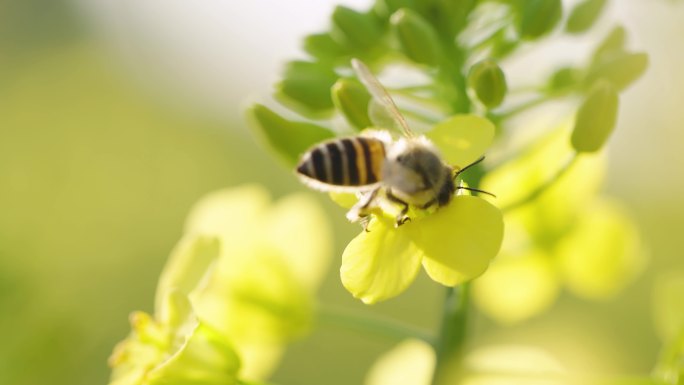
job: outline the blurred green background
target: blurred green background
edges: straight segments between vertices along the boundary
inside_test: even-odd
[[[88,385],[108,382],[107,358],[113,346],[128,333],[127,314],[133,310],[151,310],[158,274],[171,248],[180,237],[183,220],[193,202],[212,189],[248,182],[264,183],[276,197],[304,188],[249,134],[241,115],[241,101],[255,92],[266,95],[282,61],[294,55],[303,28],[323,27],[334,3],[297,1],[286,5],[263,0],[247,4],[231,1],[186,4],[160,1],[141,4],[131,1],[0,0],[0,334],[0,384]],[[684,28],[684,4],[664,1],[616,0],[604,20],[609,27],[613,18],[626,24],[633,45],[651,54],[651,67],[645,76],[623,96],[618,129],[611,142],[607,192],[624,200],[637,219],[653,259],[646,273],[612,302],[586,303],[565,295],[547,314],[518,325],[505,327],[475,315],[473,344],[507,342],[542,346],[573,370],[603,373],[646,373],[654,364],[659,346],[651,321],[651,287],[661,272],[684,268],[682,232],[684,226],[682,142],[684,138],[684,52],[680,49]],[[375,357],[392,345],[393,341],[369,338],[351,332],[323,327],[309,339],[293,344],[273,380],[283,384],[358,384]],[[317,195],[329,211],[336,233],[336,258],[320,294],[321,301],[368,312],[387,314],[430,329],[437,324],[443,291],[423,277],[405,295],[369,309],[352,299],[340,284],[337,274],[342,247],[359,229],[345,222],[342,211]],[[363,1],[345,3],[365,7]]]

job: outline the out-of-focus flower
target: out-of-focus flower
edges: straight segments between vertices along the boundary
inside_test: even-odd
[[[534,347],[511,345],[496,345],[477,349],[466,354],[463,361],[453,366],[453,379],[446,382],[468,385],[542,384],[569,384],[566,371],[556,360],[547,353]],[[379,358],[371,368],[366,377],[365,385],[427,385],[431,383],[436,360],[433,348],[428,344],[420,340],[406,340]]]
[[[454,286],[481,275],[499,250],[503,236],[503,219],[500,211],[487,201],[475,196],[458,195],[446,206],[428,213],[424,210],[409,210],[410,221],[396,228],[395,223],[398,207],[390,202],[381,201],[380,208],[373,214],[367,229],[351,241],[343,253],[341,272],[342,284],[356,297],[369,304],[396,296],[406,289],[415,278],[422,265],[432,279],[446,286]],[[478,159],[491,142],[494,132],[494,126],[485,119],[470,115],[454,116],[434,127],[427,135],[441,151],[446,163],[464,166]],[[343,202],[345,198],[335,195],[336,202]]]
[[[306,333],[312,323],[314,294],[329,263],[331,235],[322,210],[303,195],[294,195],[284,198],[273,206],[266,191],[259,186],[244,186],[215,192],[200,200],[189,216],[186,227],[186,234],[172,254],[160,277],[155,308],[156,320],[151,319],[140,326],[134,325],[134,331],[125,344],[132,346],[142,346],[158,358],[170,355],[171,345],[148,344],[148,335],[158,329],[179,339],[189,338],[192,328],[174,328],[167,325],[160,314],[166,314],[166,293],[173,292],[188,297],[188,308],[193,308],[200,330],[210,330],[215,341],[224,341],[241,361],[239,373],[237,364],[234,372],[239,374],[240,379],[259,380],[268,376],[278,362],[286,343]],[[140,355],[123,366],[121,359],[113,359],[115,379],[128,378],[136,370],[147,370],[151,355]],[[132,382],[118,382],[117,384],[148,384],[147,377],[130,377]],[[174,372],[167,372],[169,384],[177,380]],[[214,365],[208,356],[205,365]]]
[[[585,155],[576,159],[562,176],[533,201],[505,213],[507,233],[500,256],[483,277],[475,282],[473,291],[475,300],[482,310],[501,322],[516,322],[540,313],[554,303],[563,285],[578,296],[589,299],[604,299],[613,296],[641,272],[646,262],[646,256],[634,223],[624,208],[613,200],[595,197],[603,177],[604,159],[601,155]],[[491,172],[483,179],[483,188],[499,192],[497,203],[504,208],[526,197],[538,186],[553,178],[573,154],[568,142],[568,130],[560,129],[536,145],[523,156]]]
[[[223,385],[238,384],[237,376],[240,365],[240,361],[235,350],[226,337],[205,323],[197,319],[186,296],[177,290],[167,293],[155,318],[143,312],[136,312],[131,315],[132,331],[128,338],[119,344],[110,358],[110,364],[113,369],[110,385],[123,385],[144,384],[155,385],[168,384],[188,385],[210,384]]]
[[[369,371],[366,377],[365,385],[429,385],[435,366],[436,358],[435,353],[432,347],[424,341],[415,339],[410,339],[402,342],[388,352],[379,357]]]

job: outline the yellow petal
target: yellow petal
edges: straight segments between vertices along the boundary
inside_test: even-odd
[[[312,290],[318,287],[328,269],[332,254],[332,232],[328,223],[325,213],[311,196],[303,194],[289,196],[280,200],[269,212],[266,227],[263,231],[264,235],[281,254],[299,281]]]
[[[495,257],[500,248],[503,236],[503,221],[501,211],[481,198],[472,196],[456,196],[449,205],[415,223],[415,226],[405,226],[410,232],[411,239],[422,252],[425,258],[423,264],[432,279],[446,286],[453,286],[481,275],[487,268],[491,259]]]
[[[330,192],[329,195],[332,200],[338,205],[344,208],[348,209],[352,207],[357,203],[359,199],[355,193],[341,192]]]
[[[372,220],[368,228],[369,232],[362,232],[349,243],[342,256],[341,279],[344,286],[355,297],[360,299],[365,303],[370,304],[393,297],[404,291],[414,279],[419,269],[422,256],[421,252],[412,242],[407,233],[407,228],[415,226],[412,222],[394,229],[392,221],[382,218]]]
[[[588,204],[595,195],[603,179],[605,171],[605,157],[598,155],[582,155],[564,174],[532,202],[507,213],[507,218],[514,217],[522,223],[537,238],[552,237],[564,232],[575,217],[578,210]],[[568,127],[561,127],[534,145],[521,156],[488,173],[483,179],[480,187],[497,195],[494,201],[496,205],[503,208],[526,198],[536,189],[551,180],[564,166],[569,160],[574,152],[568,142]]]
[[[260,230],[259,226],[263,214],[270,204],[270,196],[264,188],[257,185],[245,185],[238,187],[225,189],[213,192],[207,195],[194,205],[186,221],[186,232],[197,234],[217,236],[226,238],[223,247],[230,246],[237,242],[241,242],[245,238],[253,237]]]
[[[365,385],[429,385],[431,380],[436,360],[434,351],[430,345],[420,340],[410,339],[402,342],[391,350],[378,358],[366,377]]]
[[[548,308],[556,299],[559,289],[559,282],[549,257],[540,251],[532,251],[525,255],[507,256],[502,256],[497,259],[483,276],[473,282],[473,298],[475,302],[482,311],[500,322],[509,323],[517,322],[538,314]]]
[[[234,259],[227,263],[218,266],[209,284],[201,294],[193,298],[193,304],[199,317],[237,342],[262,343],[284,343],[300,336],[309,329],[312,320],[313,298],[311,294],[287,265],[285,259],[275,249],[261,248],[254,248],[249,258],[243,257]]]
[[[285,350],[285,346],[281,344],[257,343],[252,343],[241,341],[236,342],[236,350],[238,351],[242,364],[240,371],[240,378],[249,381],[259,381],[268,379],[275,370],[280,362]]]
[[[240,360],[232,346],[224,337],[205,324],[199,323],[187,336],[174,354],[147,374],[145,385],[207,385],[238,384],[237,376],[240,365]]]
[[[638,231],[627,213],[617,203],[601,200],[587,207],[581,214],[574,228],[557,246],[557,255],[563,276],[570,289],[576,294],[584,297],[598,299],[611,297],[639,274],[646,263],[646,256],[641,247]]]
[[[174,249],[161,274],[157,288],[155,303],[156,314],[163,314],[162,305],[167,294],[173,290],[177,290],[189,296],[199,286],[201,281],[206,280],[211,271],[210,266],[218,257],[220,251],[218,239],[213,237],[199,236],[192,234],[183,237],[183,238]]]
[[[446,162],[454,166],[463,167],[475,161],[482,156],[487,148],[491,145],[495,132],[495,128],[494,124],[485,118],[475,115],[455,115],[439,123],[429,132],[426,135],[440,150]]]
[[[556,359],[546,352],[538,348],[516,345],[499,345],[480,348],[468,354],[464,362],[466,374],[464,379],[458,382],[464,385],[506,385],[513,384],[546,385],[558,385],[570,383],[563,376],[567,372]]]

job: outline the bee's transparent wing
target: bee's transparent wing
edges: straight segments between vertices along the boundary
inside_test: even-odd
[[[369,115],[373,123],[381,127],[399,129],[408,137],[414,136],[406,121],[399,111],[396,105],[390,95],[364,63],[357,59],[352,59],[351,64],[358,78],[362,82],[373,97],[369,105]]]

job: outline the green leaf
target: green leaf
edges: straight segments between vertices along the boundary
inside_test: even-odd
[[[522,8],[518,27],[521,37],[528,39],[536,39],[548,33],[554,28],[561,18],[562,14],[562,5],[561,0],[527,0],[522,2]]]
[[[378,41],[382,36],[383,31],[376,18],[371,13],[361,13],[352,9],[342,6],[337,6],[334,11],[332,17],[333,26],[331,32],[334,39],[340,43],[354,49],[365,51],[369,50],[377,45]]]
[[[294,102],[292,107],[304,113],[315,114],[325,112],[333,108],[333,104],[330,94],[330,89],[337,80],[339,76],[331,68],[320,63],[304,61],[291,61],[286,67],[284,77],[277,87],[277,96],[285,97],[286,101],[290,101]]]
[[[580,107],[576,115],[574,128],[572,133],[571,140],[572,146],[579,152],[594,152],[600,150],[612,132],[615,126],[617,118],[619,100],[617,91],[610,81],[603,80],[599,80],[590,91],[587,97]]]
[[[442,50],[438,35],[432,25],[419,14],[409,9],[403,8],[393,14],[391,18],[391,22],[397,35],[402,50],[408,58],[417,63],[425,64],[435,66],[439,63],[442,57]]]
[[[576,5],[571,12],[566,25],[566,32],[573,34],[578,34],[586,31],[593,26],[603,10],[605,8],[606,0],[586,0]]]
[[[474,91],[479,100],[488,108],[495,108],[501,104],[507,92],[507,84],[505,74],[495,61],[491,59],[485,59],[472,66],[468,75],[468,84]]]
[[[592,84],[599,79],[605,79],[611,82],[619,92],[625,89],[642,75],[648,66],[648,55],[644,53],[631,53],[623,52],[606,58],[592,66],[586,80],[588,84]]]
[[[312,145],[334,136],[332,132],[325,128],[311,123],[290,121],[282,117],[263,105],[256,104],[247,110],[247,117],[252,127],[268,144],[273,149],[290,165],[294,165],[299,159],[300,155],[306,151]]]
[[[463,167],[473,162],[482,156],[487,148],[491,145],[495,134],[495,125],[486,119],[476,115],[455,115],[439,123],[429,132],[426,135],[439,149],[445,161],[452,166],[456,166]]]
[[[371,99],[371,96],[363,85],[357,81],[352,79],[339,79],[332,88],[332,98],[336,107],[344,116],[349,123],[354,127],[359,130],[367,128],[372,125],[368,113],[368,105]]]

